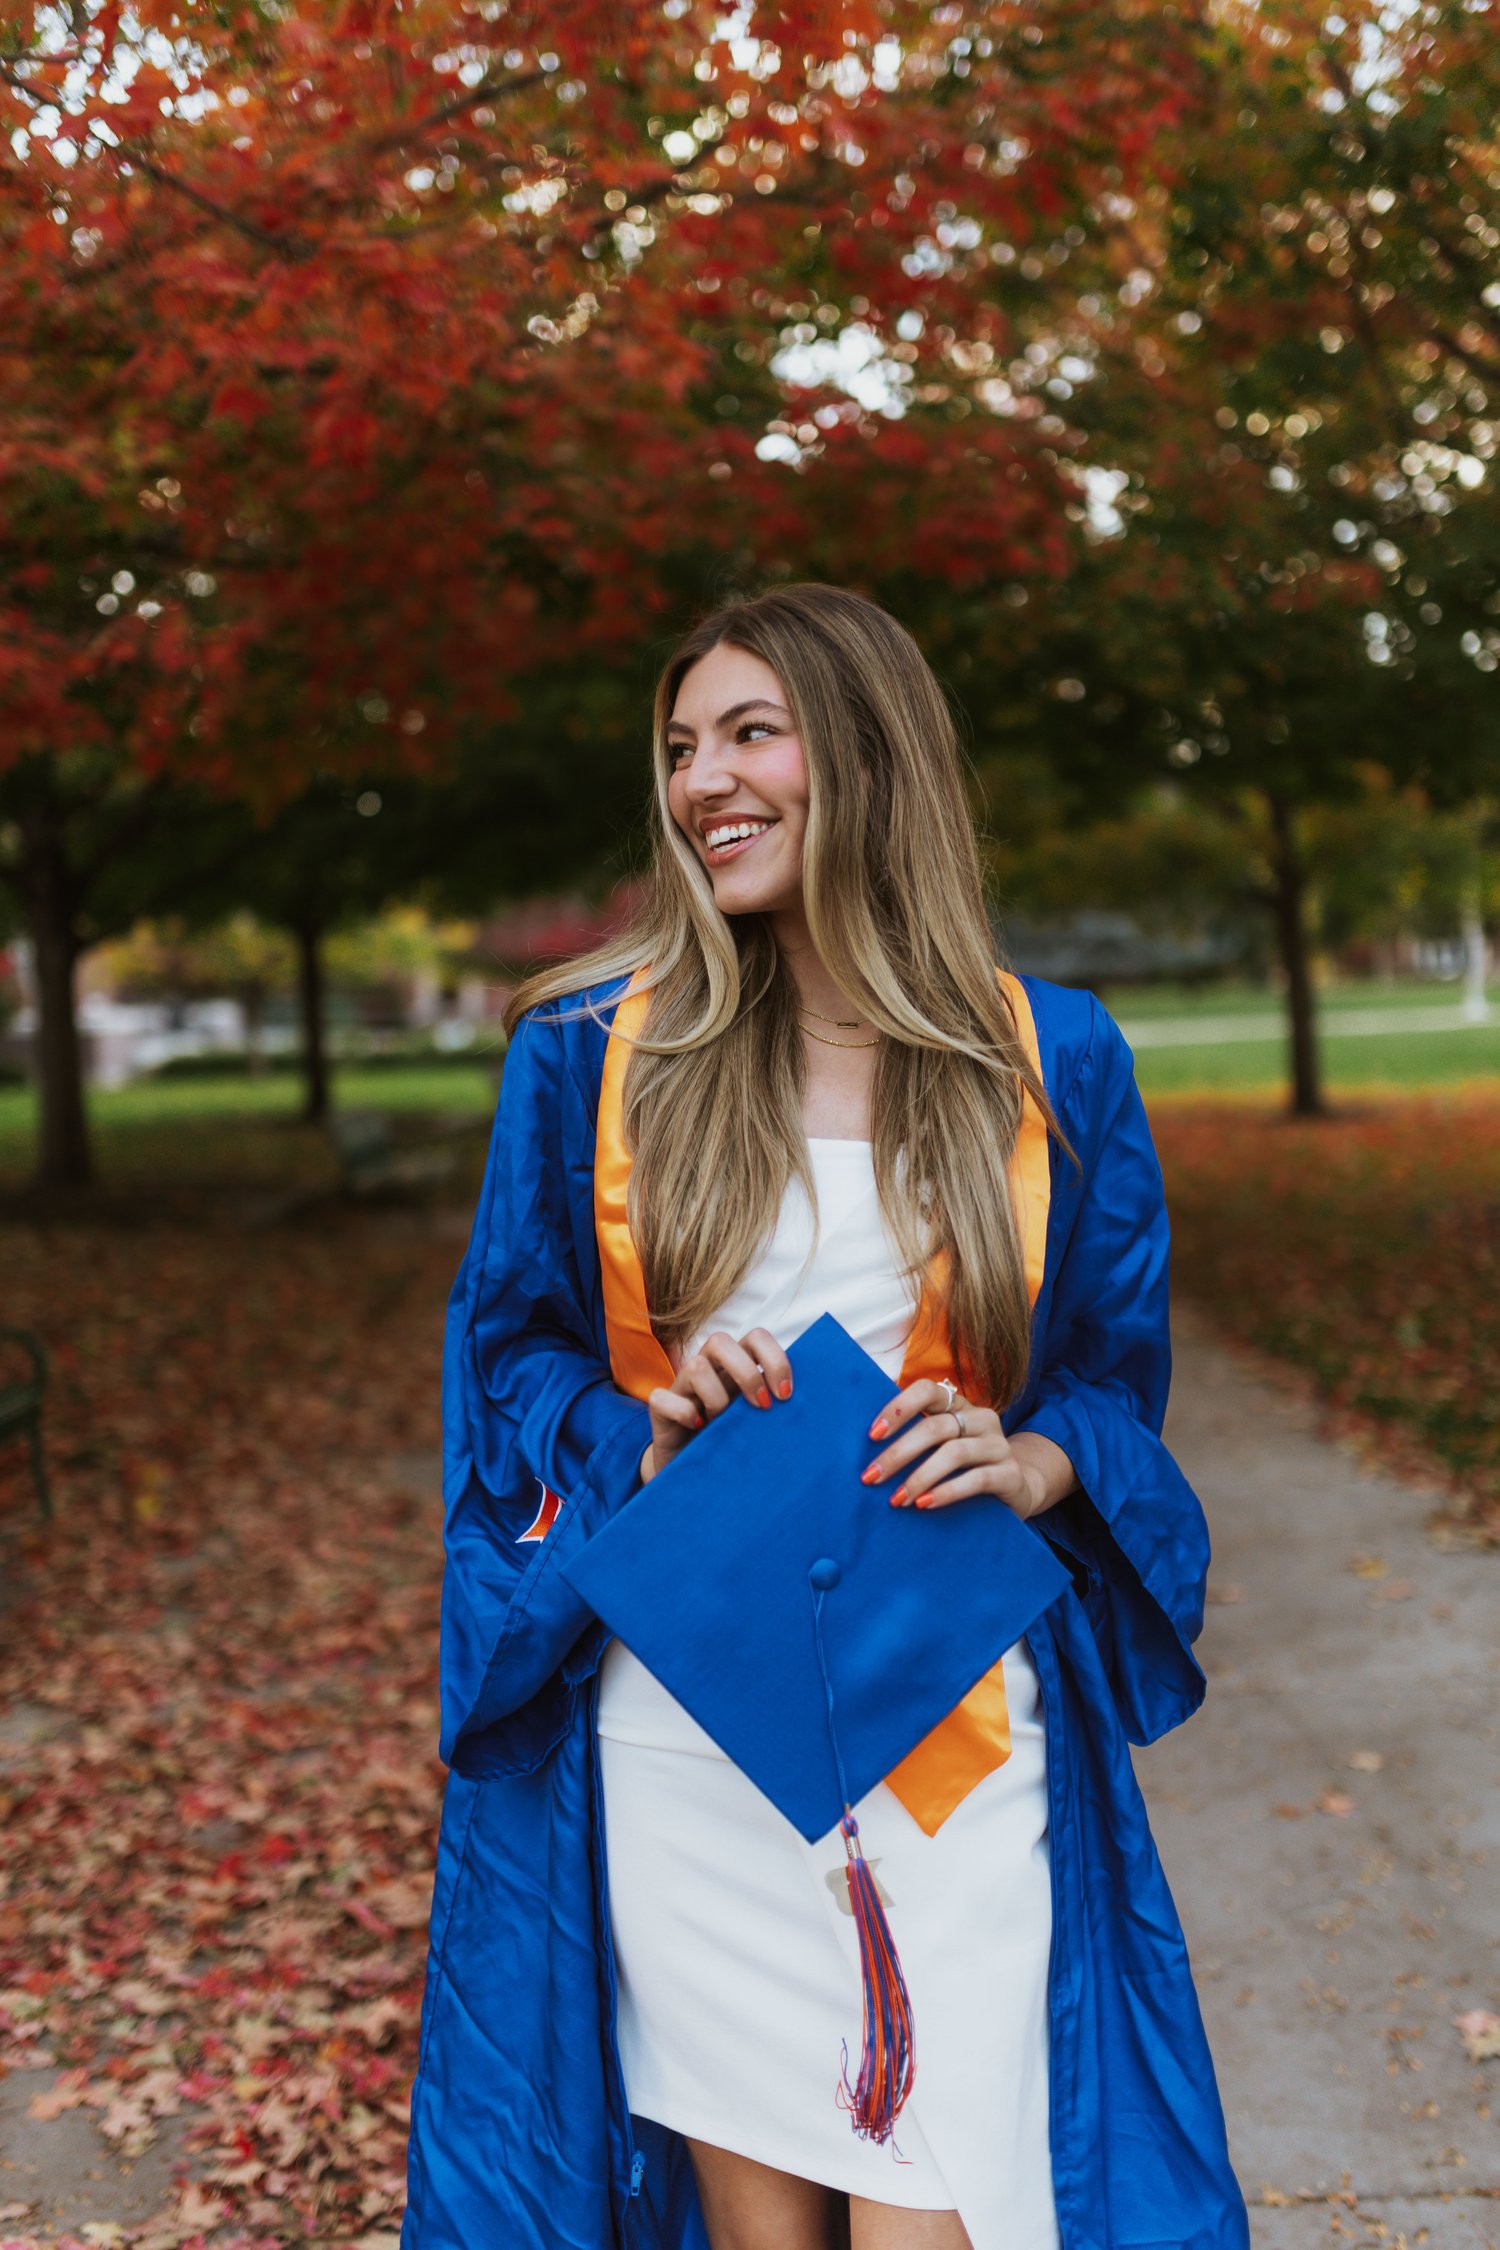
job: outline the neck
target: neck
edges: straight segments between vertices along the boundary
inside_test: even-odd
[[[799,905],[796,909],[786,909],[774,916],[772,925],[778,948],[792,976],[800,1004],[826,1018],[864,1020],[862,1008],[838,984],[818,954],[808,931],[805,914]]]

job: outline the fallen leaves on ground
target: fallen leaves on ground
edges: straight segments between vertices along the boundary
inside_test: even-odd
[[[55,1360],[48,1423],[59,1519],[15,1558],[0,1661],[0,1713],[26,1722],[0,1744],[0,2068],[61,2067],[63,2076],[31,2106],[40,2119],[84,2106],[122,2158],[134,2157],[174,2118],[193,2174],[154,2223],[81,2238],[170,2250],[180,2245],[393,2242],[400,2213],[440,1771],[434,1752],[439,1509],[403,1488],[392,1458],[435,1445],[440,1312],[458,1248],[409,1220],[341,1217],[253,1237],[173,1228],[9,1230],[3,1244],[7,1315],[41,1331]],[[0,1503],[8,1534],[29,1522],[30,1491],[6,1461]]]
[[[1493,1374],[1500,1357],[1500,1099],[1484,1093],[1449,1097],[1392,1097],[1319,1121],[1288,1121],[1251,1105],[1157,1103],[1151,1113],[1172,1215],[1174,1279],[1223,1329],[1294,1368],[1329,1408],[1334,1431],[1354,1439],[1370,1465],[1429,1481],[1446,1491],[1446,1529],[1477,1544],[1500,1544],[1500,1400]]]
[[[87,2111],[124,2159],[185,2124],[188,2166],[171,2207],[141,2229],[90,2222],[73,2250],[251,2250],[313,2239],[355,2250],[395,2250],[440,1772],[433,1753],[439,1536],[437,1505],[404,1489],[392,1457],[435,1446],[438,1326],[457,1244],[401,1221],[335,1216],[255,1236],[174,1225],[14,1228],[5,1233],[6,1317],[39,1329],[54,1357],[47,1427],[60,1516],[51,1533],[30,1533],[25,1463],[0,1455],[0,1523],[23,1538],[0,1656],[0,2068],[62,2072],[35,2114]],[[1444,1465],[1465,1531],[1500,1536],[1500,1408],[1489,1373],[1500,1351],[1500,1191],[1495,1103],[1403,1101],[1325,1126],[1276,1125],[1261,1111],[1161,1109],[1153,1121],[1169,1179],[1176,1278],[1233,1334],[1302,1365],[1394,1470]],[[1500,2020],[1477,2011],[1457,2021],[1471,2061],[1500,2053]],[[1319,1809],[1339,1815],[1354,1801],[1330,1788]],[[1385,1566],[1352,1565],[1378,1589]]]
[[[1287,2209],[1311,2206],[1322,2206],[1355,2211],[1358,2197],[1347,2184],[1336,2190],[1321,2188],[1303,2188],[1291,2192],[1263,2183],[1258,2197],[1252,2200],[1262,2208]]]

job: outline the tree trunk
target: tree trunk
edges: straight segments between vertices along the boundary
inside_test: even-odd
[[[37,1171],[38,1184],[47,1188],[81,1188],[91,1183],[93,1171],[83,1083],[82,1054],[75,1013],[75,968],[81,949],[74,921],[65,864],[53,837],[31,835],[24,877],[28,926],[34,947],[38,1023],[35,1043],[41,1103]]]
[[[1278,950],[1286,978],[1293,1115],[1307,1117],[1325,1115],[1313,997],[1306,913],[1306,877],[1297,841],[1293,806],[1273,790],[1267,794],[1273,841],[1274,905]]]
[[[316,923],[299,924],[294,932],[298,951],[298,988],[303,1031],[304,1094],[303,1118],[307,1122],[322,1123],[329,1114],[329,1079],[326,1046],[324,971],[321,950],[322,930]]]

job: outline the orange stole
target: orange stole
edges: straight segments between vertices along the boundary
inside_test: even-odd
[[[594,1174],[595,1223],[612,1372],[620,1388],[640,1400],[674,1380],[673,1364],[650,1324],[641,1265],[628,1225],[627,1198],[631,1159],[624,1140],[622,1091],[631,1040],[644,1023],[650,997],[638,976],[619,1001],[606,1047],[599,1097]],[[886,1778],[889,1786],[927,1834],[933,1834],[964,1797],[1011,1753],[1003,1668],[999,1662]],[[1028,1297],[1034,1308],[1043,1277],[1050,1186],[1046,1122],[1029,1091],[1008,1177],[1023,1241]],[[928,1265],[897,1387],[924,1377],[964,1385],[955,1362],[942,1301],[947,1255],[940,1252]],[[1023,986],[1007,972],[996,971],[1009,997],[1020,1037],[1039,1078],[1040,1060],[1032,1010]]]

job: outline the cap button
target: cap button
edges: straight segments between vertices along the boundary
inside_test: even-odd
[[[839,1563],[832,1558],[824,1557],[815,1561],[810,1568],[809,1579],[813,1588],[822,1591],[830,1590],[839,1583],[842,1575]]]

